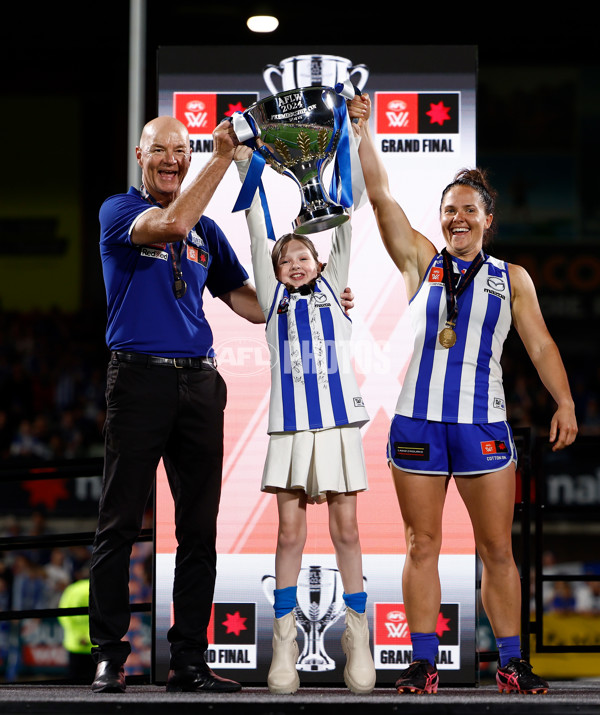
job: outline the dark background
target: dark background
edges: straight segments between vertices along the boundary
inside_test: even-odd
[[[249,2],[146,1],[146,76],[144,121],[156,114],[156,52],[160,46],[226,45],[234,56],[236,45],[283,45],[302,43],[326,51],[327,45],[348,46],[347,56],[355,57],[357,45],[428,45],[478,47],[477,147],[479,164],[486,167],[501,196],[496,215],[499,237],[494,250],[498,256],[525,264],[534,277],[549,327],[558,342],[572,380],[582,426],[597,431],[598,347],[600,269],[593,261],[599,261],[600,211],[598,200],[598,121],[600,114],[599,63],[593,22],[575,8],[559,13],[504,4],[493,7],[471,4],[430,6],[398,4],[369,13],[336,4],[277,3],[281,22],[277,32],[263,36],[250,33],[245,24]],[[44,186],[64,187],[64,199],[81,207],[82,291],[78,315],[52,315],[45,351],[79,353],[83,382],[98,380],[105,363],[104,330],[105,302],[98,252],[98,208],[107,196],[127,189],[128,123],[129,3],[111,1],[87,5],[54,4],[13,6],[3,29],[0,96],[2,104],[2,186],[20,190],[34,206]],[[546,426],[552,406],[514,336],[506,350],[508,396],[513,395],[513,423]],[[12,214],[6,204],[0,211],[2,219]],[[84,337],[74,347],[71,342],[76,334]],[[32,289],[22,276],[23,292]],[[0,355],[11,351],[4,341]],[[9,362],[19,358],[13,349]],[[66,119],[61,132],[61,112]]]
[[[280,26],[274,34],[254,35],[245,26],[249,2],[146,1],[146,71],[144,121],[156,115],[156,60],[158,47],[206,44],[229,46],[234,57],[236,45],[304,45],[326,51],[328,45],[348,47],[347,57],[356,57],[356,46],[444,45],[451,55],[453,45],[478,47],[477,143],[479,164],[487,168],[500,196],[497,212],[498,241],[493,251],[501,258],[524,263],[535,279],[544,313],[570,372],[582,426],[597,432],[598,350],[594,336],[600,325],[600,267],[599,262],[600,212],[598,201],[598,120],[600,116],[599,63],[593,22],[574,8],[560,14],[504,4],[493,7],[471,4],[433,6],[398,4],[369,13],[336,4],[278,3]],[[15,183],[33,205],[50,184],[68,203],[81,207],[82,283],[80,310],[73,316],[54,312],[54,305],[43,306],[30,331],[47,335],[45,349],[55,362],[59,353],[77,354],[82,385],[99,381],[105,364],[104,328],[105,302],[98,251],[98,210],[105,197],[127,189],[129,58],[129,2],[111,0],[91,5],[45,4],[12,6],[1,40],[2,164],[1,185],[15,192]],[[532,424],[546,430],[552,406],[513,333],[506,350],[506,384],[514,424]],[[0,350],[14,364],[20,356],[5,343],[11,325],[2,324],[6,339]],[[3,205],[0,216],[11,217],[11,206]],[[34,290],[23,275],[23,291]],[[58,380],[54,367],[46,380]],[[22,242],[34,241],[34,236],[23,236]],[[39,326],[47,317],[52,327]],[[59,370],[78,369],[64,364]]]
[[[600,113],[597,41],[592,21],[583,14],[574,11],[557,13],[542,5],[538,12],[503,3],[491,8],[478,4],[428,6],[402,3],[367,14],[333,3],[277,3],[282,22],[274,34],[260,36],[249,32],[244,24],[249,3],[147,0],[145,119],[156,113],[156,49],[162,45],[218,44],[228,46],[262,44],[348,45],[349,54],[355,45],[476,45],[478,49],[478,156],[501,186],[509,185],[511,201],[528,183],[522,172],[540,167],[540,172],[553,174],[555,191],[570,201],[573,218],[569,241],[597,240],[599,227],[596,124]],[[80,237],[87,249],[82,304],[102,302],[103,296],[97,294],[97,209],[106,196],[126,188],[129,13],[129,3],[112,1],[86,5],[55,4],[13,5],[1,36],[2,76],[0,88],[4,124],[11,120],[15,136],[3,136],[4,169],[1,183],[10,182],[16,168],[26,165],[36,172],[50,173],[59,186],[67,169],[55,158],[50,166],[44,159],[48,147],[58,143],[70,159],[77,156],[79,202],[85,211]],[[76,136],[50,136],[44,132],[43,118],[48,98],[65,100],[65,111],[77,111],[81,129]],[[25,101],[37,100],[35,117],[20,110]],[[35,202],[35,178],[22,188]],[[514,180],[506,180],[507,156],[513,161]]]
[[[589,482],[600,486],[596,442],[600,429],[598,406],[600,365],[597,335],[600,327],[600,206],[598,199],[600,93],[597,24],[575,5],[529,9],[525,5],[397,3],[383,10],[380,4],[345,6],[335,3],[278,2],[280,28],[271,35],[255,36],[244,26],[249,2],[147,1],[145,121],[156,114],[156,53],[158,46],[223,45],[235,52],[236,45],[305,45],[326,53],[328,46],[348,46],[348,57],[357,58],[356,46],[443,45],[451,54],[453,46],[478,46],[477,148],[479,164],[489,169],[491,182],[499,189],[497,256],[525,264],[534,277],[546,319],[567,365],[582,434],[577,448],[554,459],[545,452],[535,463],[549,481],[567,477],[569,492],[557,492],[555,518],[570,523],[549,536],[548,555],[556,562],[597,560],[597,510],[600,505],[600,487],[582,489]],[[18,193],[34,207],[51,185],[56,203],[81,208],[82,282],[79,310],[69,314],[49,304],[28,312],[2,310],[5,293],[0,284],[0,460],[7,466],[52,458],[101,456],[106,348],[104,343],[105,303],[98,248],[98,209],[107,196],[127,190],[128,125],[129,2],[112,0],[100,3],[11,4],[4,8],[0,49],[0,249],[13,243],[4,231],[15,210],[6,199]],[[58,518],[88,517],[93,529],[98,493],[90,486],[82,497],[67,480],[2,485],[4,534],[42,534],[31,513]],[[509,418],[514,427],[530,427],[543,440],[554,408],[513,331],[505,348],[504,369]],[[10,444],[24,420],[37,429],[38,451],[10,457]],[[23,253],[34,252],[45,234],[22,234]],[[25,268],[19,284],[23,292],[32,291]],[[11,607],[10,600],[0,600],[0,611]]]

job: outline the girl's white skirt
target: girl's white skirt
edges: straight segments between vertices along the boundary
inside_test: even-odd
[[[352,425],[322,430],[271,434],[263,473],[261,489],[268,492],[275,492],[279,489],[300,489],[305,491],[310,500],[319,503],[325,501],[327,492],[343,493],[367,490],[368,484],[360,428]]]

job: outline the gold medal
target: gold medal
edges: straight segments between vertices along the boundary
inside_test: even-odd
[[[452,326],[446,324],[446,327],[440,332],[438,337],[440,343],[444,348],[448,349],[452,347],[456,342],[456,334]]]

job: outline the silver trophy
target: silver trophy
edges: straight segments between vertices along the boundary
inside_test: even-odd
[[[319,232],[339,225],[348,220],[349,216],[344,207],[333,199],[323,185],[323,173],[327,165],[334,159],[343,129],[341,124],[345,119],[345,99],[331,87],[310,87],[285,91],[259,101],[242,113],[256,140],[256,148],[271,167],[279,173],[290,177],[300,189],[302,203],[300,212],[293,224],[295,233],[304,234]],[[240,142],[247,138],[239,133],[234,122],[234,128]]]

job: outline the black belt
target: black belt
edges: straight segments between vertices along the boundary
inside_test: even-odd
[[[115,351],[111,354],[120,362],[127,362],[137,364],[143,364],[147,366],[156,366],[182,368],[197,369],[216,369],[217,363],[215,357],[163,357],[144,354]]]

